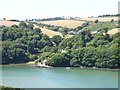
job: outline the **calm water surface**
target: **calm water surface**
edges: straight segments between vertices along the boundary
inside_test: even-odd
[[[87,69],[73,68],[69,69],[63,68],[54,68],[50,69],[46,68],[39,68],[30,66],[22,65],[11,65],[9,66],[3,66],[2,69],[2,74],[0,74],[0,79],[2,76],[2,84],[0,81],[0,85],[12,86],[16,87],[27,88],[117,88],[118,86],[118,71],[106,70],[108,71],[100,70]]]

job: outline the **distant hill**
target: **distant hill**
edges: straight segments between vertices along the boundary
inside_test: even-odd
[[[53,21],[43,21],[39,23],[49,24],[52,25],[65,27],[72,28],[77,28],[75,27],[80,26],[84,23],[86,22],[84,21],[70,20],[57,20]],[[55,31],[50,30],[45,28],[39,27],[36,25],[34,26],[40,28],[43,33],[47,35],[51,38],[55,35],[61,35],[59,36],[63,37],[62,34],[62,33]],[[83,18],[80,20],[94,21],[97,19],[100,21],[104,22],[108,21],[112,21],[110,20],[113,19],[117,21],[118,19],[118,17],[102,17],[98,18]],[[9,26],[16,24],[14,25],[19,25],[19,22],[10,21],[6,20],[0,20],[0,26],[6,26],[11,27]],[[113,35],[119,32],[118,28],[115,28],[110,30],[109,29],[108,34]],[[65,37],[70,37],[74,35],[68,35]]]
[[[42,32],[42,33],[47,35],[51,38],[56,35],[61,35],[59,36],[63,37],[62,34],[62,33],[55,31],[50,30],[45,28],[38,27],[37,25],[34,25],[35,28],[40,28]],[[0,22],[0,26],[5,26],[9,27],[13,25],[19,25],[19,22],[10,21],[6,20],[1,20]],[[67,37],[71,37],[71,35],[67,35],[69,36],[65,36]]]
[[[77,28],[79,33],[75,34],[72,38],[63,38],[59,37],[63,34],[63,35],[67,35],[66,34],[54,31],[45,28],[50,27],[50,25],[47,25],[47,27],[43,26],[40,26],[40,24],[33,22],[27,23],[29,22],[23,22],[19,23],[5,20],[6,21],[0,21],[1,25],[10,26],[14,24],[18,25],[19,24],[19,26],[5,27],[0,27],[0,31],[2,32],[2,64],[13,64],[26,63],[30,61],[37,61],[48,60],[47,64],[51,66],[58,67],[85,67],[106,68],[119,69],[118,64],[119,66],[120,62],[118,62],[119,57],[118,56],[119,51],[118,48],[120,41],[120,37],[118,32],[119,28],[118,21],[98,22],[92,22],[94,24],[89,24],[90,22],[85,22],[88,23],[86,26],[84,22],[84,26],[81,30],[81,26]],[[72,22],[66,22],[68,24],[67,25]],[[93,34],[90,33],[94,30]],[[71,30],[75,30],[75,27],[74,29]],[[56,36],[59,35],[61,35],[60,36]]]

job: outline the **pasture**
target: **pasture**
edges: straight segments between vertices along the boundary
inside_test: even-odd
[[[81,21],[73,20],[56,20],[54,21],[41,21],[40,23],[46,24],[50,25],[59,26],[70,28],[76,28],[77,26],[81,26],[84,22],[85,24],[85,21]]]

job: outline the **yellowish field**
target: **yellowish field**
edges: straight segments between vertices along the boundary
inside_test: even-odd
[[[113,35],[119,32],[120,32],[120,28],[116,28],[111,30],[110,31],[109,29],[108,34]]]
[[[59,32],[54,31],[44,28],[39,27],[36,25],[34,25],[34,28],[40,28],[42,32],[42,33],[47,35],[51,38],[56,35],[61,35],[59,36],[63,37],[61,33]]]
[[[84,20],[91,21],[95,21],[97,19],[102,22],[111,21],[111,19],[114,19],[116,22],[118,19],[118,17],[102,17],[98,18],[82,18],[79,20]]]
[[[86,23],[84,21],[80,21],[72,20],[58,20],[54,21],[43,21],[39,23],[49,24],[48,25],[50,24],[51,25],[52,25],[65,27],[70,28],[77,28],[75,27],[80,26],[84,23]]]
[[[19,22],[15,22],[4,20],[3,22],[1,19],[0,24],[0,26],[6,26],[11,27],[9,26],[16,24],[14,25],[19,25]]]
[[[42,28],[35,25],[34,24],[35,28],[37,27],[41,29],[42,33],[48,35],[50,38],[54,36],[55,35],[60,35],[62,38],[62,34],[58,32],[53,31],[48,29]],[[14,25],[19,25],[19,22],[15,22],[4,20],[3,22],[1,19],[0,24],[0,26],[4,26],[11,27],[9,26],[16,24]]]
[[[112,35],[117,34],[115,33],[120,33],[120,28],[115,28],[113,29],[108,31],[107,34]],[[90,33],[94,34],[98,32],[97,31],[93,31]],[[102,34],[105,35],[105,33]]]
[[[42,33],[47,35],[51,38],[55,35],[61,35],[59,36],[63,37],[62,34],[62,33],[55,31],[50,30],[45,28],[38,27],[37,25],[34,25],[35,28],[40,28],[42,32]],[[15,24],[16,25],[20,24],[18,23],[20,22],[15,22],[4,20],[5,21],[0,21],[0,26],[6,26],[10,27],[10,26]],[[113,35],[119,32],[120,32],[120,28],[115,28],[113,29],[108,31],[108,34]],[[64,22],[67,21],[67,23],[70,21],[70,23],[71,23],[75,22],[73,20],[64,20]],[[75,35],[66,35],[66,39],[67,38],[74,36]],[[49,22],[54,22],[52,21],[46,21]],[[58,22],[60,23],[60,19]],[[56,22],[55,20],[54,24]],[[110,20],[113,18],[109,19]],[[108,20],[107,18],[106,20]],[[93,33],[95,33],[94,31]],[[63,21],[62,20],[62,22],[63,22]],[[73,21],[74,22],[72,22],[72,21]],[[79,22],[79,21],[78,20],[78,22]],[[69,25],[70,25],[71,24],[69,24]]]

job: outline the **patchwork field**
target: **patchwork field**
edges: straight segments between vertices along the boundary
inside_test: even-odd
[[[86,23],[84,21],[80,21],[72,20],[57,20],[55,21],[43,21],[39,23],[42,23],[52,25],[65,27],[70,28],[77,28],[75,27],[80,26],[84,23]]]
[[[67,25],[65,26],[68,26],[70,29],[70,27],[74,27],[82,24],[84,22],[79,21],[69,20],[59,20],[57,21],[44,21],[41,23],[49,24],[54,25],[52,24],[60,26],[62,25],[63,26]],[[37,25],[34,25],[35,28],[40,28],[43,33],[44,34],[48,35],[51,39],[54,35],[61,35],[59,36],[63,37],[62,34],[62,33],[55,31],[50,30],[45,28],[38,27]],[[10,26],[15,24],[18,25],[19,25],[19,22],[15,22],[4,20],[5,21],[0,21],[0,26],[6,26],[10,27]],[[119,32],[120,32],[120,28],[115,28],[113,29],[108,31],[108,34],[113,35]],[[66,35],[66,38],[72,37],[74,35]],[[108,20],[107,18],[106,20]]]
[[[4,20],[5,21],[1,20],[0,22],[0,26],[6,26],[11,27],[9,26],[16,24],[14,25],[19,25],[19,22],[15,22]]]
[[[58,32],[53,31],[48,29],[39,27],[35,25],[34,24],[35,28],[40,28],[42,32],[50,37],[50,38],[54,36],[55,35],[60,35],[62,38],[62,34]],[[3,22],[1,19],[0,24],[0,26],[6,26],[11,27],[9,26],[16,24],[14,25],[19,25],[19,22],[15,22],[4,20]]]
[[[102,22],[111,21],[113,18],[116,22],[118,19],[118,17],[102,17],[98,18],[81,18],[80,20],[93,21],[95,21],[97,19]]]

